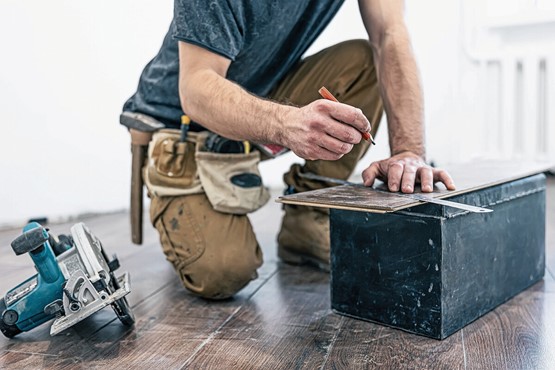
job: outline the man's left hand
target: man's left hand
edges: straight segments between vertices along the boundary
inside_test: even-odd
[[[415,184],[421,183],[422,192],[433,192],[433,187],[435,182],[441,182],[446,186],[448,190],[455,190],[455,185],[450,175],[444,170],[434,168],[426,164],[424,160],[419,156],[411,152],[406,151],[393,156],[387,159],[374,162],[367,168],[363,171],[362,175],[365,186],[372,186],[376,178],[387,184],[390,191],[395,192],[400,190],[404,193],[413,193]]]

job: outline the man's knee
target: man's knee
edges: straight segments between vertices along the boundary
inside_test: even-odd
[[[194,262],[182,268],[178,272],[185,287],[194,294],[210,299],[224,299],[233,296],[250,282],[258,277],[257,270],[262,261],[262,254],[258,245],[254,246],[254,253],[245,253],[244,246],[228,245],[221,246],[227,248],[226,252],[219,254],[207,253]]]
[[[159,233],[162,247],[168,261],[172,263],[185,287],[192,292],[205,298],[222,299],[234,295],[250,281],[257,277],[256,269],[262,265],[262,254],[247,216],[228,214],[214,211],[204,194],[199,194],[170,198],[154,198],[151,203],[151,220]]]

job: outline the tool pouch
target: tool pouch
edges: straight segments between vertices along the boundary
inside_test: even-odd
[[[256,151],[248,153],[219,153],[203,151],[205,141],[208,133],[189,132],[186,142],[180,142],[180,130],[164,129],[155,133],[149,145],[147,164],[143,170],[143,176],[150,195],[159,197],[187,195],[205,193],[213,208],[219,212],[235,214],[245,214],[256,210],[265,204],[270,198],[269,192],[263,185],[258,167],[260,160],[260,153]]]
[[[260,154],[257,150],[249,153],[220,153],[201,151],[196,151],[196,159],[199,177],[203,188],[213,208],[219,212],[235,214],[245,214],[256,210],[263,206],[270,198],[269,192],[263,185],[258,167],[260,160]]]
[[[202,188],[197,173],[194,152],[203,144],[203,135],[196,133],[190,133],[185,142],[180,142],[180,134],[179,130],[165,129],[155,133],[149,145],[147,164],[143,170],[144,181],[151,195],[158,196],[176,196],[202,193]]]

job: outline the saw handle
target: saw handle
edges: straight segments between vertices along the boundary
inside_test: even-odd
[[[24,227],[22,235],[13,240],[11,246],[17,256],[28,252],[34,263],[38,273],[44,282],[48,284],[55,283],[56,281],[63,280],[63,276],[53,251],[49,242],[50,237],[47,229],[35,222],[31,222]]]
[[[44,227],[39,226],[34,228],[33,228],[26,231],[22,234],[12,241],[11,245],[13,250],[16,255],[22,255],[20,254],[30,253],[42,247],[45,242],[49,239],[49,235],[47,231]]]

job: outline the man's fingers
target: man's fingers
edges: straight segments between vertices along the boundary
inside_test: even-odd
[[[393,162],[389,164],[387,176],[388,180],[388,186],[389,190],[393,192],[398,192],[404,169],[404,165],[399,162]]]
[[[433,176],[433,181],[435,182],[439,181],[443,183],[449,191],[450,190],[455,190],[456,188],[453,180],[447,171],[439,169],[434,169]]]
[[[317,145],[317,146],[300,151],[295,153],[300,157],[307,160],[323,160],[334,161],[342,158],[344,154],[336,153],[331,151],[324,147]]]
[[[371,124],[363,113],[361,109],[353,107],[349,105],[340,103],[325,101],[329,104],[329,114],[335,119],[351,126],[362,132],[369,132],[371,128]]]
[[[361,141],[362,137],[361,133],[359,131],[352,127],[343,123],[336,121],[332,121],[326,129],[327,134],[335,138],[344,143],[353,144],[357,144]]]
[[[353,148],[353,144],[339,140],[334,137],[327,135],[322,135],[318,143],[318,146],[336,154],[344,155],[350,152]]]
[[[377,162],[373,162],[370,166],[363,171],[362,176],[363,180],[363,184],[366,186],[373,186],[375,180],[380,174],[379,168],[379,164]]]
[[[427,167],[424,167],[420,168],[419,173],[420,180],[421,184],[421,188],[422,192],[432,192],[433,190],[434,178],[433,169],[430,167],[425,166]]]
[[[372,186],[376,178],[387,182],[388,188],[391,192],[396,192],[400,190],[404,193],[413,193],[415,184],[420,183],[422,192],[433,192],[435,182],[442,182],[448,190],[455,190],[455,185],[450,175],[444,170],[432,168],[424,162],[421,158],[410,152],[403,152],[388,159],[374,162],[366,169],[362,173],[365,186]]]
[[[401,191],[404,193],[412,193],[414,189],[414,186],[416,178],[416,173],[417,171],[416,167],[409,165],[405,165],[404,168],[402,176]]]

